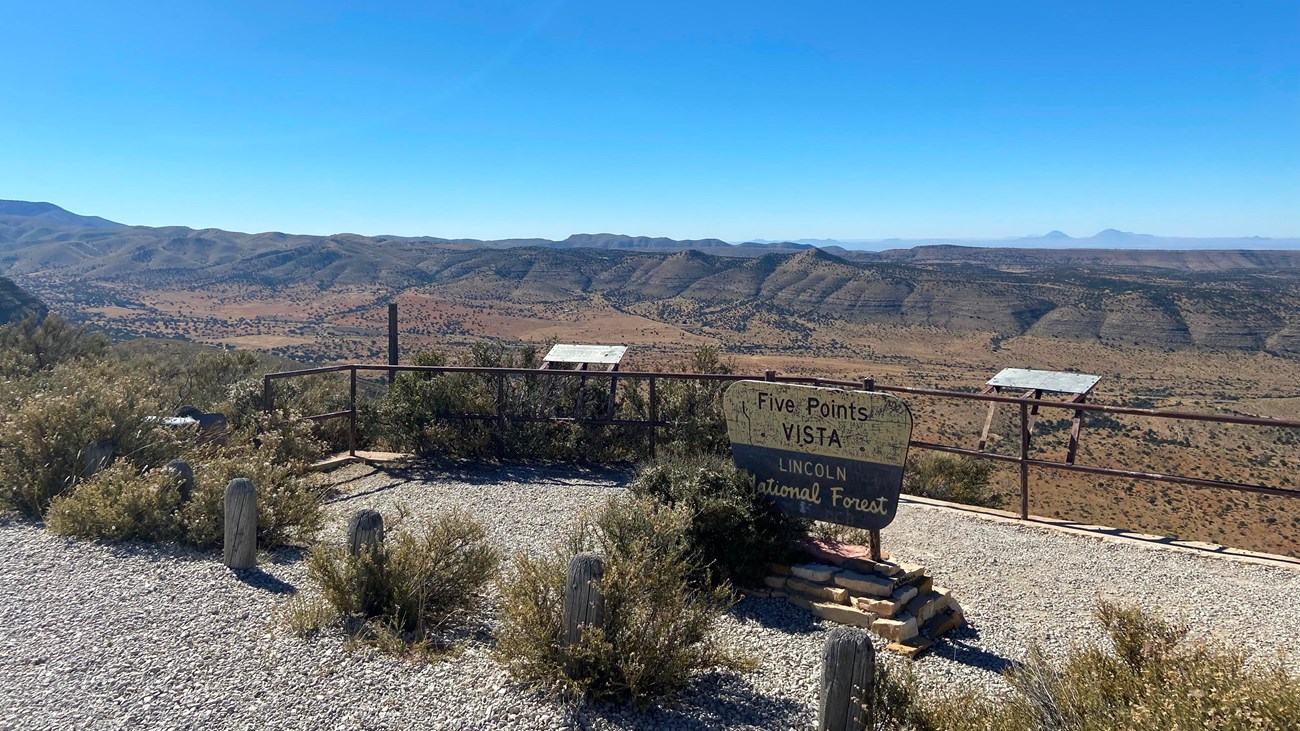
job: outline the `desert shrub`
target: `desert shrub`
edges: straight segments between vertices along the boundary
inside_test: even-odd
[[[1109,638],[1109,644],[1076,647],[1058,664],[1038,648],[1031,651],[1025,662],[1007,673],[1012,693],[1003,700],[962,698],[922,703],[923,729],[976,729],[1018,731],[1057,729],[1064,731],[1156,731],[1166,729],[1213,729],[1277,731],[1300,728],[1300,679],[1288,673],[1278,661],[1251,663],[1240,649],[1187,640],[1187,627],[1134,609],[1101,603],[1097,614]]]
[[[74,490],[55,497],[47,510],[45,518],[48,529],[57,534],[111,540],[174,540],[183,536],[179,509],[181,497],[173,477],[161,469],[142,472],[127,460],[121,460],[98,472],[92,479],[80,483]]]
[[[259,548],[268,549],[290,543],[306,543],[313,539],[323,523],[320,495],[306,479],[304,462],[280,459],[272,449],[261,449],[248,445],[198,451],[191,457],[196,482],[191,497],[180,509],[184,541],[201,549],[221,545],[223,538],[223,501],[225,489],[232,479],[250,478],[256,490]]]
[[[459,414],[495,415],[499,390],[496,377],[470,373],[400,373],[380,401],[375,417],[385,442],[394,449],[429,456],[484,458],[497,455],[498,439],[509,456],[603,462],[626,460],[640,455],[645,449],[644,429],[623,426],[602,426],[580,423],[510,421],[502,433],[493,421],[438,418],[442,415]],[[608,414],[609,380],[601,378],[582,379],[576,374],[571,378],[525,375],[506,379],[506,415],[577,417],[581,419],[602,419]],[[511,350],[500,345],[478,344],[455,363],[463,366],[535,369],[541,365],[540,349],[530,345]],[[623,379],[615,417],[643,419],[648,412],[643,394],[631,379]],[[423,352],[414,357],[414,365],[438,366],[452,363],[443,353]]]
[[[547,689],[580,696],[627,698],[643,704],[674,695],[696,675],[714,668],[744,670],[753,668],[753,661],[720,644],[711,632],[717,619],[732,604],[728,586],[700,590],[693,581],[700,571],[688,546],[689,512],[684,506],[669,506],[651,499],[609,500],[600,510],[580,516],[567,539],[541,558],[518,552],[514,558],[514,573],[503,584],[502,623],[498,633],[497,656],[514,676]],[[605,627],[584,632],[580,641],[566,650],[560,649],[562,603],[567,564],[571,557],[584,550],[603,556],[604,573],[599,585],[604,597]],[[571,673],[564,671],[571,659]]]
[[[313,548],[307,563],[309,578],[318,586],[323,600],[337,616],[351,620],[354,637],[369,639],[387,648],[394,639],[400,639],[399,647],[416,648],[440,645],[441,633],[471,616],[483,604],[485,587],[498,571],[501,554],[489,544],[484,526],[462,511],[453,511],[423,521],[416,530],[393,530],[378,549],[351,555],[345,546],[319,545]],[[305,605],[290,611],[290,623],[309,630],[329,615]]]
[[[722,396],[729,383],[724,381],[707,381],[664,379],[659,388],[658,417],[671,425],[666,431],[665,447],[684,453],[727,454],[730,448],[725,417],[722,406]],[[700,346],[677,366],[683,372],[713,374],[729,374],[735,372],[734,364],[722,359],[716,347]]]
[[[5,366],[1,372],[14,376],[20,376],[51,368],[58,364],[85,358],[97,358],[107,353],[109,346],[108,340],[102,334],[75,326],[56,314],[51,313],[44,317],[32,315],[20,321],[0,327],[0,361]]]
[[[48,372],[39,373],[21,384],[22,396],[0,423],[0,507],[15,509],[35,518],[42,514],[52,499],[71,487],[85,468],[84,447],[94,442],[110,442],[116,455],[132,456],[161,438],[145,422],[145,417],[156,412],[148,382],[126,371],[120,364],[102,361],[71,361],[53,366]]]
[[[302,474],[302,463],[278,462],[271,453],[244,446],[225,448],[198,448],[188,452],[196,483],[188,501],[183,501],[168,473],[155,467],[142,469],[130,459],[120,459],[88,480],[78,481],[74,487],[55,498],[44,515],[48,528],[55,533],[97,539],[175,541],[201,548],[220,546],[223,540],[224,491],[230,480],[241,477],[251,479],[257,491],[258,543],[264,550],[292,542],[305,542],[313,538],[323,522],[320,498]]]
[[[696,581],[702,583],[728,582],[748,587],[762,581],[765,563],[785,560],[791,549],[791,544],[807,532],[808,522],[781,513],[753,489],[751,476],[736,468],[731,459],[702,455],[666,455],[643,465],[630,487],[633,494],[683,508],[689,517],[684,533],[687,548],[699,570]]]
[[[938,454],[911,455],[907,462],[904,478],[903,491],[909,494],[977,506],[998,507],[1004,504],[1004,499],[992,490],[989,483],[995,467],[991,462],[962,456],[953,456]]]

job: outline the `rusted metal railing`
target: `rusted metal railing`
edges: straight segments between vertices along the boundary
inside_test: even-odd
[[[756,380],[869,390],[953,400],[1016,404],[1019,408],[1019,451],[1016,456],[918,440],[909,442],[915,448],[1015,464],[1019,471],[1019,515],[1028,520],[1031,469],[1046,469],[1136,480],[1153,481],[1285,497],[1300,497],[1300,490],[1226,480],[1071,463],[1030,457],[1031,436],[1030,407],[1145,417],[1159,419],[1295,429],[1300,430],[1300,421],[1261,417],[1161,410],[1090,403],[1038,400],[1022,397],[879,384],[872,378],[852,380],[780,375],[770,370],[761,375],[622,371],[614,372],[550,370],[461,366],[427,366],[376,364],[347,364],[267,374],[264,378],[263,406],[268,412],[273,406],[273,384],[274,380],[347,371],[350,375],[349,409],[304,417],[316,421],[347,417],[349,421],[349,452],[356,455],[357,381],[358,372],[410,372],[430,374],[469,373],[496,379],[496,408],[492,414],[435,414],[436,419],[473,420],[496,423],[498,454],[504,453],[504,433],[510,422],[550,422],[616,426],[640,426],[647,430],[649,452],[654,455],[658,430],[672,425],[659,419],[657,384],[663,380],[676,380],[726,382]],[[599,418],[517,415],[507,413],[507,382],[510,377],[572,378],[579,375],[583,378],[615,378],[626,381],[644,380],[648,381],[648,419],[615,419],[612,410]]]

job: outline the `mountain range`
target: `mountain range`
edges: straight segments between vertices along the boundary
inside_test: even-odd
[[[490,241],[345,234],[322,236],[122,225],[97,217],[77,216],[49,203],[0,202],[0,270],[53,304],[137,306],[145,293],[233,285],[276,289],[370,287],[389,297],[411,290],[453,301],[535,306],[598,299],[620,309],[684,325],[703,323],[743,328],[746,313],[765,312],[778,323],[805,320],[858,322],[1135,344],[1153,347],[1259,350],[1300,357],[1300,250],[1160,251],[1095,248],[1033,249],[936,245],[872,252],[818,247],[798,242],[754,243],[737,246],[714,239],[688,241],[607,234],[576,235],[560,242],[541,239]]]

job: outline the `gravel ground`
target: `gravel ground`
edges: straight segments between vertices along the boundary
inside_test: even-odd
[[[302,641],[281,630],[274,613],[288,595],[305,584],[300,551],[284,550],[261,557],[259,568],[240,576],[226,570],[215,555],[148,545],[107,545],[61,539],[20,521],[0,521],[0,676],[0,728],[275,728],[279,729],[574,728],[805,728],[814,721],[821,646],[829,626],[780,600],[748,599],[738,604],[719,628],[730,641],[763,658],[762,669],[743,677],[720,673],[701,678],[674,706],[641,714],[619,706],[566,710],[515,685],[490,658],[491,638],[481,631],[451,660],[428,664],[398,661],[366,649],[345,651],[340,635]],[[1300,669],[1300,571],[1247,564],[993,521],[954,511],[909,503],[883,536],[885,545],[898,559],[925,563],[940,585],[951,587],[971,625],[952,635],[914,665],[932,689],[1003,690],[999,672],[1036,642],[1054,651],[1099,637],[1090,613],[1098,596],[1123,600],[1186,618],[1197,633],[1221,637],[1266,656],[1278,651],[1293,668]],[[364,506],[391,512],[399,504],[417,514],[459,505],[478,515],[503,547],[538,550],[580,509],[620,492],[620,475],[519,467],[481,468],[463,472],[381,471],[354,465],[329,476],[344,493],[329,506],[334,519],[326,539],[340,538],[347,515]]]

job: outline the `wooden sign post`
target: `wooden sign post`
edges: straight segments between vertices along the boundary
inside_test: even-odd
[[[733,456],[737,466],[753,475],[755,489],[787,514],[877,531],[889,524],[896,514],[913,420],[905,401],[882,393],[755,381],[740,381],[730,386],[723,398]]]

